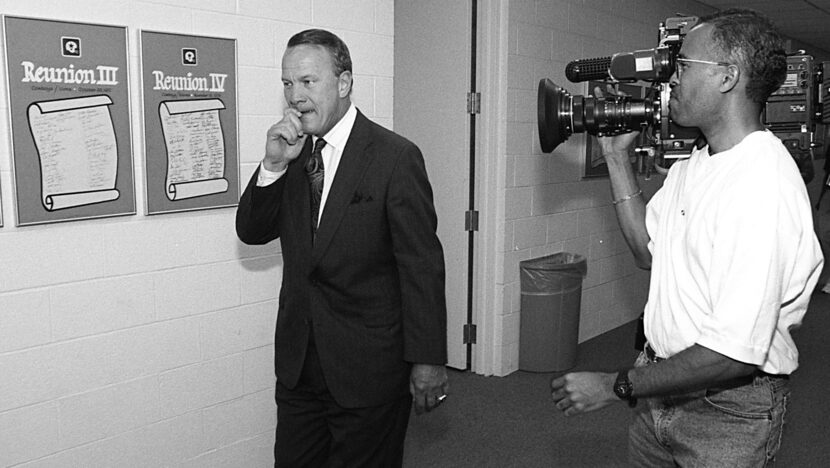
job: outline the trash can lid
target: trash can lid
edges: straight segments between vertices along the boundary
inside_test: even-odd
[[[582,281],[587,273],[587,263],[585,257],[575,254],[562,252],[551,255],[520,262],[520,281],[522,294],[553,293],[560,293],[581,287]]]
[[[565,271],[577,271],[584,277],[587,273],[587,262],[584,256],[567,252],[559,252],[550,255],[522,261],[520,263],[520,268],[530,270],[557,271],[567,270]]]

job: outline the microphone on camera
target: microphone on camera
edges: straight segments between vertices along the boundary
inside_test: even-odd
[[[567,79],[574,83],[578,82],[594,80],[605,80],[610,79],[609,74],[609,70],[611,66],[612,60],[611,56],[575,60],[567,64],[565,71]]]
[[[568,63],[566,67],[566,77],[572,82],[591,81],[589,80],[632,81],[642,80],[647,81],[661,80],[667,81],[673,72],[673,59],[669,48],[664,47],[650,49],[618,53],[612,56],[577,60]]]

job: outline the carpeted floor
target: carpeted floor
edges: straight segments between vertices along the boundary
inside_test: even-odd
[[[553,405],[548,389],[551,378],[562,373],[532,373],[519,371],[506,377],[485,377],[467,372],[450,371],[450,397],[441,408],[425,416],[412,416],[407,439],[404,466],[408,468],[441,467],[625,467],[627,425],[630,413],[625,405],[612,405],[600,411],[570,418],[564,417]],[[801,354],[800,369],[792,376],[791,385],[793,395],[787,417],[783,444],[776,467],[797,468],[830,466],[830,432],[827,428],[830,417],[830,364],[830,338],[830,295],[818,293],[813,298],[803,326],[793,334]],[[579,345],[577,366],[573,370],[613,370],[631,365],[636,355],[633,345],[636,328],[632,322]]]

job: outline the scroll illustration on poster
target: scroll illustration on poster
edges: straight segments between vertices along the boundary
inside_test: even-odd
[[[145,143],[145,165],[147,185],[148,214],[153,214],[236,206],[239,196],[239,180],[237,136],[236,69],[236,40],[197,36],[141,31],[141,42]]]
[[[13,151],[13,176],[18,226],[111,216],[135,214],[135,202],[130,124],[126,27],[121,27],[4,16],[4,25]]]
[[[106,94],[55,101],[46,101],[31,103],[28,109],[28,120],[36,146],[42,172],[41,179],[41,194],[43,206],[50,211],[114,200],[120,196],[115,186],[117,173],[117,152],[115,134],[108,108],[113,103]]]

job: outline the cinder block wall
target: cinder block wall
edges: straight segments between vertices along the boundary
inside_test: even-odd
[[[576,134],[550,154],[542,154],[538,141],[536,105],[538,81],[547,77],[572,94],[586,95],[587,83],[572,83],[565,78],[566,63],[576,59],[608,56],[614,53],[652,48],[658,45],[658,24],[678,14],[701,15],[710,11],[694,1],[627,0],[619,1],[587,0],[511,0],[509,10],[507,149],[505,159],[504,275],[500,286],[504,304],[502,314],[496,320],[496,328],[502,330],[501,367],[496,373],[503,375],[518,369],[521,292],[519,278],[519,261],[563,251],[580,254],[588,260],[588,274],[583,283],[579,341],[584,341],[638,317],[647,298],[648,274],[637,268],[619,229],[607,178],[582,179],[586,147],[584,134]],[[662,177],[654,176],[640,181],[648,197],[662,184]]]
[[[128,26],[134,166],[138,215],[15,228],[6,86],[0,86],[0,176],[4,227],[0,229],[0,465],[33,467],[268,466],[271,462],[276,409],[273,400],[273,332],[282,261],[276,245],[251,249],[235,240],[233,209],[145,216],[138,38],[139,29],[237,39],[241,183],[245,184],[262,155],[265,130],[281,116],[283,104],[279,66],[287,38],[308,27],[324,27],[339,33],[352,49],[356,77],[354,101],[369,118],[392,127],[393,28],[393,0],[166,0],[150,1],[78,0],[73,2],[1,0],[0,12],[11,15]]]

